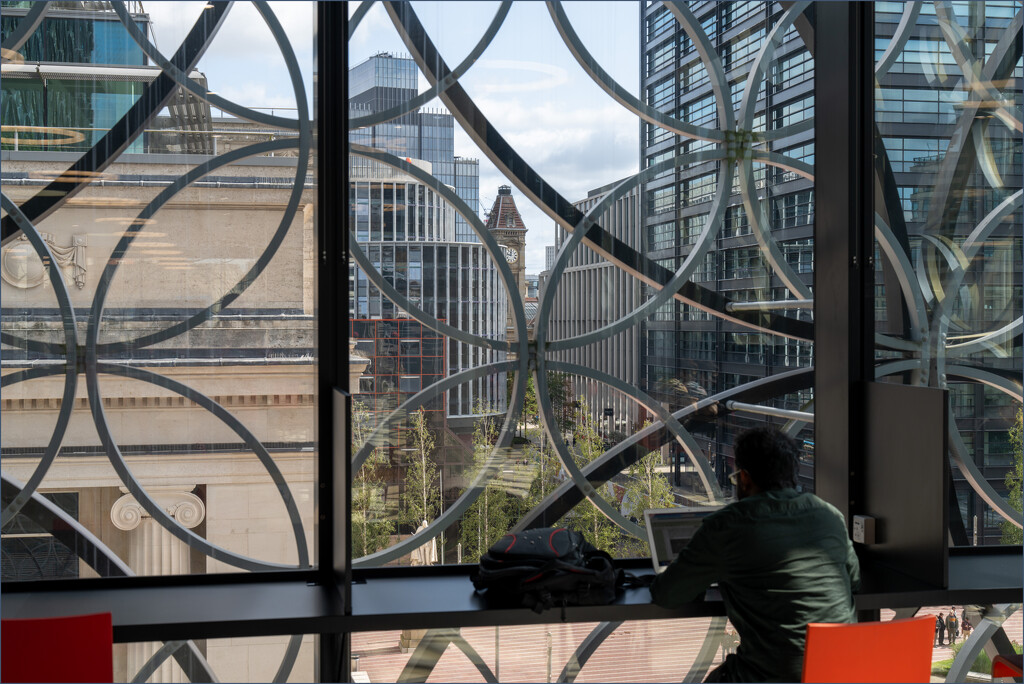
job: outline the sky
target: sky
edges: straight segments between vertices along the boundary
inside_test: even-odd
[[[639,126],[636,118],[600,90],[578,65],[558,35],[544,2],[515,2],[493,42],[460,81],[477,106],[526,161],[570,202],[586,197],[588,191],[638,172]],[[197,67],[206,74],[210,88],[224,97],[249,107],[277,107],[282,114],[296,102],[283,60],[261,17],[249,3],[235,3],[216,39]],[[636,96],[639,78],[639,2],[565,2],[566,13],[580,37],[603,68]],[[467,55],[491,22],[499,2],[414,2],[416,12],[447,63],[453,68]],[[285,30],[303,70],[307,99],[311,103],[314,6],[307,2],[270,2],[271,6]],[[349,44],[349,59],[352,66],[381,51],[404,55],[409,54],[379,2],[366,14]],[[166,54],[171,55],[205,6],[204,2],[147,1],[144,7],[151,17],[156,44]],[[545,246],[554,244],[554,223],[514,188],[513,193],[527,228],[526,273],[543,271]],[[480,210],[490,209],[499,185],[510,184],[456,124],[455,154],[480,159]],[[443,108],[437,99],[426,107]],[[420,77],[421,91],[427,88],[426,80]]]

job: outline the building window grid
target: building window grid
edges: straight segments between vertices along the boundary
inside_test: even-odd
[[[794,53],[773,62],[770,69],[769,82],[773,93],[813,79],[814,75],[814,63],[810,53],[807,49],[803,48]]]
[[[778,153],[797,161],[803,162],[813,167],[815,162],[814,149],[814,142],[811,141],[800,145],[779,150]],[[801,176],[795,172],[776,167],[772,167],[773,183],[780,183],[798,180]]]
[[[724,69],[729,70],[735,69],[744,64],[755,56],[763,44],[766,33],[765,29],[763,28],[750,29],[723,46],[721,50],[723,65]]]
[[[650,76],[667,66],[671,65],[674,61],[676,49],[676,44],[672,42],[666,42],[648,53],[646,57],[647,63],[647,75]]]
[[[813,96],[809,96],[786,103],[772,108],[772,129],[777,129],[786,127],[814,116],[814,100]]]
[[[731,28],[738,25],[760,13],[763,13],[765,9],[765,2],[754,0],[745,0],[723,3],[722,11],[722,32],[727,31]]]
[[[968,96],[967,92],[954,90],[939,90],[915,88],[898,88],[882,87],[875,90],[875,104],[876,120],[881,123],[951,124],[956,122],[959,109]]]
[[[689,206],[711,201],[717,188],[717,173],[710,173],[686,180],[681,184],[680,193],[681,198],[680,206]]]
[[[776,230],[794,228],[799,226],[812,225],[814,212],[814,193],[811,189],[771,198],[772,214],[772,229]]]

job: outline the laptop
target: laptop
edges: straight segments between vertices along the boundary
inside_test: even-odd
[[[664,509],[647,509],[644,513],[652,561],[656,573],[661,573],[675,558],[681,549],[685,547],[707,516],[721,509],[721,507],[681,507]]]

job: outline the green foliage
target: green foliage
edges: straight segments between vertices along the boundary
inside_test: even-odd
[[[629,517],[638,521],[642,520],[644,510],[652,508],[667,508],[673,505],[674,497],[670,483],[666,475],[657,470],[661,464],[661,455],[659,451],[649,453],[629,467],[630,480],[625,493]],[[628,555],[649,556],[650,552],[646,541],[629,538],[623,549]]]
[[[351,495],[351,506],[352,556],[357,557],[368,555],[386,547],[394,530],[394,521],[386,518],[386,486],[384,480],[384,470],[389,462],[382,448],[374,448],[358,471],[353,476]],[[372,432],[370,413],[358,405],[353,410],[352,423],[353,451],[357,451],[363,447]]]
[[[956,656],[964,645],[963,641],[952,644],[952,650],[954,654],[953,658],[943,660],[934,662],[932,666],[932,675],[945,676],[951,668]],[[970,671],[985,674],[991,674],[991,669],[992,665],[991,660],[985,651],[981,651],[969,668]],[[1011,644],[1015,652],[1019,654],[1022,652],[1022,646],[1014,641]]]
[[[548,372],[547,376],[548,394],[551,402],[558,430],[564,433],[573,429],[576,402],[572,402],[572,385],[568,374],[557,372]]]
[[[474,479],[486,469],[491,474],[483,491],[462,517],[460,535],[463,562],[473,563],[478,562],[480,557],[493,543],[506,534],[522,513],[522,506],[520,500],[506,491],[502,486],[500,479],[506,464],[502,463],[500,454],[494,454],[494,448],[500,433],[500,427],[490,407],[478,403],[474,412],[479,416],[474,425],[473,440],[473,470],[470,476]]]
[[[623,536],[616,524],[610,520],[589,500],[583,500],[565,517],[564,522],[567,527],[577,530],[594,546],[615,556],[616,548]],[[575,463],[581,470],[603,453],[604,444],[585,398],[580,397],[577,409],[573,413],[574,439],[573,455]],[[597,494],[616,507],[614,499],[611,495],[611,485],[607,484],[597,489]]]
[[[1022,443],[1024,443],[1024,424],[1022,424],[1022,411],[1018,409],[1015,421],[1009,432],[1013,463],[1013,467],[1007,475],[1005,481],[1008,491],[1007,500],[1018,511],[1022,511],[1022,482],[1024,482],[1024,454],[1022,454]],[[1007,520],[1002,525],[1002,540],[1003,544],[1021,545],[1024,540],[1023,530]]]
[[[412,461],[406,470],[405,489],[401,503],[402,521],[416,529],[425,519],[428,523],[436,518],[440,510],[440,493],[439,471],[433,457],[436,440],[431,433],[427,423],[424,410],[421,409],[411,415],[412,436]]]
[[[527,378],[523,409],[521,416],[521,424],[525,430],[528,424],[538,422],[538,404],[536,390],[532,375]]]
[[[537,464],[536,474],[531,483],[524,506],[527,511],[539,504],[555,489],[563,482],[563,471],[561,463],[548,442],[540,448],[534,447],[528,447],[525,453],[529,462]]]

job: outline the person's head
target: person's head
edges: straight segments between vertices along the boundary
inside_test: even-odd
[[[743,432],[736,439],[734,443],[735,462],[737,471],[737,494],[740,499],[761,492],[796,487],[799,448],[795,441],[773,428],[755,428]]]

